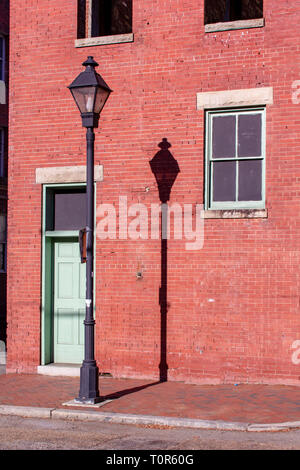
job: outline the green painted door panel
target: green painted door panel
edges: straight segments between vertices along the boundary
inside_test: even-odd
[[[54,362],[59,363],[81,363],[83,359],[84,349],[84,327],[83,323],[85,315],[85,265],[80,263],[79,243],[71,241],[56,241],[54,249]]]

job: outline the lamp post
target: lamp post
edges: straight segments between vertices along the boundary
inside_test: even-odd
[[[100,401],[98,381],[99,373],[94,354],[94,330],[95,322],[93,313],[94,269],[94,258],[93,254],[94,248],[94,139],[95,141],[94,128],[98,127],[100,113],[104,106],[112,90],[108,86],[102,78],[94,69],[98,65],[90,55],[87,60],[82,64],[86,69],[78,75],[68,88],[69,88],[81,114],[82,122],[82,126],[86,127],[87,155],[86,210],[86,313],[84,323],[84,359],[80,371],[80,385],[79,396],[74,400],[81,403],[94,404]]]

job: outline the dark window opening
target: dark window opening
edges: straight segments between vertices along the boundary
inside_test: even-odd
[[[205,24],[233,21],[242,20],[247,20],[261,18],[263,17],[263,0],[205,0]]]
[[[85,187],[80,188],[60,189],[55,188],[47,190],[46,203],[46,231],[79,230],[86,226],[86,196]]]
[[[132,33],[132,0],[93,0],[92,7],[92,19],[91,36],[94,37],[112,35]]]
[[[132,0],[77,0],[77,38],[81,39],[89,37],[97,37],[132,33]]]
[[[86,1],[88,0],[77,0],[77,39],[81,39],[86,37]]]

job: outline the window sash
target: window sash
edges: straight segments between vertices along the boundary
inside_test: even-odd
[[[249,208],[261,209],[265,208],[265,125],[265,107],[257,107],[255,108],[246,108],[217,110],[207,111],[206,116],[205,151],[205,159],[206,163],[205,174],[205,209],[251,209]],[[262,118],[261,125],[261,156],[238,157],[238,121],[239,115],[260,114]],[[213,132],[213,118],[220,116],[234,116],[236,117],[235,141],[235,157],[212,158]],[[261,193],[262,195],[261,200],[238,201],[239,181],[239,161],[262,161],[261,180]],[[235,187],[235,201],[213,201],[213,165],[218,162],[236,162]]]

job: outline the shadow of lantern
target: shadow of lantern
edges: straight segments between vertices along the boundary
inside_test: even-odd
[[[160,382],[166,382],[168,378],[167,351],[167,313],[168,309],[167,296],[167,248],[168,226],[168,206],[167,201],[169,201],[172,187],[180,170],[177,162],[169,150],[171,144],[165,138],[157,145],[161,148],[149,163],[156,180],[158,186],[159,196],[161,203],[161,285],[159,291],[159,299],[161,318],[160,365],[159,363]]]

